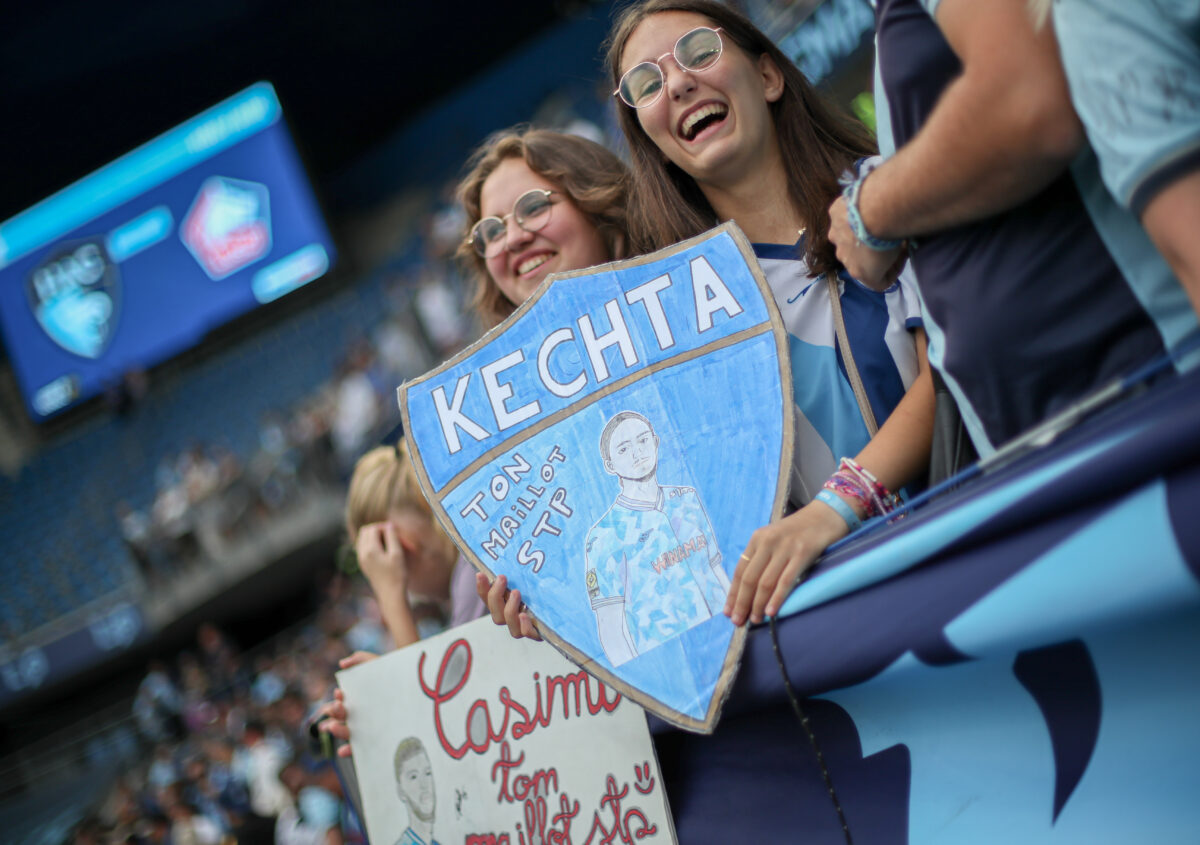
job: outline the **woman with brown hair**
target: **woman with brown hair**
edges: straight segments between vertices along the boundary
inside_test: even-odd
[[[475,278],[473,305],[485,327],[492,328],[513,313],[551,272],[576,270],[626,257],[628,240],[626,213],[628,171],[618,158],[604,147],[582,138],[544,130],[518,128],[493,135],[471,158],[467,175],[461,180],[458,195],[473,225],[458,254]],[[478,596],[485,601],[496,624],[506,624],[514,636],[538,637],[529,617],[522,611],[520,591],[508,591],[506,578],[501,574],[490,586],[481,572],[475,576]]]
[[[625,213],[628,172],[618,158],[604,147],[583,138],[542,129],[518,128],[500,131],[485,141],[471,157],[457,193],[472,225],[457,254],[474,277],[473,307],[484,327],[493,328],[513,313],[551,272],[574,270],[624,257],[627,239]],[[520,612],[520,592],[509,593],[503,576],[490,586],[484,575],[475,573],[436,524],[428,504],[422,496],[403,440],[395,448],[381,447],[364,456],[356,466],[347,502],[347,529],[398,646],[417,640],[416,628],[407,599],[407,590],[433,590],[432,597],[450,602],[450,624],[457,625],[483,614],[480,598],[488,600],[495,622],[507,622],[514,631],[536,636],[527,617]]]
[[[738,12],[712,0],[651,0],[628,7],[613,26],[607,62],[619,104],[619,120],[632,151],[633,175],[629,215],[631,246],[639,252],[663,247],[734,219],[752,242],[789,333],[797,427],[790,494],[795,513],[756,532],[737,565],[725,610],[736,624],[776,614],[797,578],[830,544],[897,502],[891,491],[917,479],[927,466],[933,415],[933,395],[915,291],[903,276],[884,293],[870,290],[841,270],[828,237],[830,205],[839,194],[841,175],[869,165],[874,146],[865,128],[825,105],[803,75],[764,34]]]
[[[474,277],[472,305],[485,328],[490,329],[512,314],[550,272],[574,270],[625,257],[627,245],[626,207],[629,174],[624,164],[605,147],[580,137],[542,129],[516,128],[497,132],[481,145],[467,162],[468,171],[459,184],[458,196],[472,226],[457,255]]]
[[[575,270],[625,257],[628,242],[625,210],[629,172],[614,154],[590,140],[547,130],[516,127],[493,134],[472,154],[457,194],[472,224],[457,254],[474,278],[472,306],[485,328],[492,329],[512,314],[551,272]],[[408,596],[410,590],[449,602],[452,626],[490,612],[496,624],[507,624],[514,635],[538,637],[527,615],[521,612],[520,591],[509,591],[502,575],[490,587],[485,576],[472,569],[437,525],[427,501],[422,497],[404,440],[393,447],[379,447],[360,458],[351,480],[346,513],[346,529],[354,542],[359,564],[374,590],[383,617],[397,647],[417,641],[418,635]],[[325,705],[322,729],[348,741],[344,700],[339,690],[335,701]],[[345,669],[372,657],[359,651],[340,662]]]

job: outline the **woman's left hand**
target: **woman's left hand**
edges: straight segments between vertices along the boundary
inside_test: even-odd
[[[724,611],[735,625],[742,625],[748,619],[755,624],[761,622],[764,614],[771,616],[776,614],[801,573],[814,563],[829,545],[848,533],[846,522],[831,508],[823,503],[815,501],[787,517],[755,531],[735,571]]]

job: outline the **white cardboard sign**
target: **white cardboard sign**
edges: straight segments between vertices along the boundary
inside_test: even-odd
[[[364,820],[370,841],[376,845],[594,845],[617,842],[675,843],[674,830],[643,710],[565,659],[547,644],[511,638],[506,629],[484,618],[337,674],[346,698]]]

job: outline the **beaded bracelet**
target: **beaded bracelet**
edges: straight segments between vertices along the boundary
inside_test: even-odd
[[[865,514],[869,517],[873,515],[874,506],[871,493],[863,483],[848,473],[844,472],[837,472],[824,483],[823,488],[859,504]]]
[[[815,497],[815,501],[821,501],[835,511],[846,523],[848,529],[851,533],[861,526],[861,520],[851,507],[837,495],[826,489],[821,489]]]
[[[822,486],[832,492],[844,494],[848,497],[858,501],[863,507],[867,519],[888,511],[888,503],[885,497],[879,493],[877,489],[866,480],[861,478],[848,469],[843,468],[839,470]]]
[[[883,252],[892,250],[902,246],[903,240],[890,240],[876,237],[869,232],[862,218],[858,206],[859,196],[863,183],[872,170],[865,169],[859,175],[848,181],[843,177],[845,184],[843,195],[846,201],[848,222],[858,242],[875,251]]]
[[[865,484],[868,488],[876,507],[872,509],[876,514],[887,513],[900,506],[901,502],[898,496],[886,488],[874,475],[851,459],[844,457],[840,459],[838,473],[846,472]]]

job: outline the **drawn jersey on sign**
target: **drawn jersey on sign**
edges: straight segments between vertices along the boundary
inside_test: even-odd
[[[610,662],[617,666],[714,616],[723,607],[729,586],[713,530],[696,491],[690,487],[660,486],[657,479],[658,438],[648,418],[628,409],[613,416],[602,430],[600,448],[606,471],[619,477],[622,493],[590,530],[585,545],[586,570],[585,583],[591,606],[596,615],[600,641]]]

